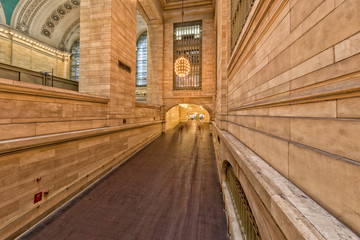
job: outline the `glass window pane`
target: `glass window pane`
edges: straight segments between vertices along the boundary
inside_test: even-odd
[[[136,86],[146,86],[147,84],[147,36],[147,32],[144,32],[139,38],[137,44],[137,54],[136,73]]]
[[[71,49],[71,57],[70,62],[71,60],[70,67],[70,75],[72,80],[78,81],[79,79],[79,59],[80,51],[79,40],[75,41]]]

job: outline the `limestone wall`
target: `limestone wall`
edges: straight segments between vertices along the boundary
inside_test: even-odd
[[[274,168],[337,218],[359,234],[360,230],[360,191],[358,184],[360,180],[360,142],[358,137],[360,130],[359,112],[360,94],[360,74],[359,70],[360,52],[359,38],[360,34],[360,2],[356,0],[327,0],[323,1],[289,0],[256,0],[247,22],[233,51],[225,44],[227,37],[223,30],[218,36],[219,45],[218,68],[218,76],[217,119],[219,127],[229,132]],[[225,23],[230,19],[225,15],[229,8],[229,4],[225,0],[217,2],[217,15],[219,24],[218,30],[226,29]],[[227,63],[226,76],[224,74],[223,62]]]
[[[70,68],[70,59],[69,55],[63,56],[62,54],[61,56],[47,50],[41,49],[33,44],[27,42],[23,42],[19,39],[15,39],[8,33],[0,32],[0,62],[3,63],[39,72],[51,72],[53,68],[54,72],[54,75],[63,78],[69,78]]]
[[[189,21],[202,20],[202,73],[202,90],[173,90],[173,24],[181,22],[181,17],[180,15],[173,17],[166,17],[164,21],[164,52],[163,90],[164,95],[163,97],[167,110],[175,105],[183,103],[191,103],[206,106],[212,116],[214,108],[214,99],[216,91],[216,63],[215,65],[216,53],[215,47],[216,45],[216,36],[214,26],[214,19],[213,12],[194,14],[187,14],[185,10],[184,22]]]
[[[157,105],[153,105],[140,103],[136,103],[136,110],[135,108],[136,116],[136,121],[137,123],[146,122],[158,121],[161,120],[161,107]]]
[[[99,178],[161,134],[162,130],[161,110],[159,106],[142,104],[135,107],[136,123],[131,123],[125,118],[119,118],[121,125],[110,127],[108,109],[108,98],[27,83],[0,79],[0,191],[0,239],[11,238],[25,230],[90,184]],[[43,192],[43,200],[38,203],[34,204],[34,194]],[[46,191],[50,192],[44,195]]]
[[[107,97],[110,99],[109,102],[110,126],[122,125],[122,118],[128,119],[128,122],[135,123],[135,83],[136,61],[136,1],[116,1],[112,0],[100,1],[83,0],[80,12],[80,48],[79,91]],[[123,67],[120,66],[120,62]]]
[[[162,24],[148,25],[148,62],[147,85],[147,103],[154,104],[159,104],[159,105],[163,104],[163,83],[164,55],[163,50],[164,46],[164,28]]]
[[[165,119],[166,123],[165,127],[165,131],[166,131],[176,126],[180,123],[180,115],[179,105],[177,105],[166,112]]]
[[[104,175],[161,134],[163,127],[163,114],[161,105],[135,104],[136,18],[136,1],[120,1],[116,0],[98,1],[81,0],[81,17],[80,42],[81,51],[80,60],[80,92],[71,91],[10,80],[0,79],[0,200],[0,239],[12,238],[27,229],[90,184]],[[42,192],[43,200],[34,204],[34,194]],[[31,60],[30,52],[25,52],[24,63]],[[123,68],[119,61],[128,66]]]
[[[30,225],[36,222],[47,213],[55,208],[108,171],[124,160],[131,154],[138,150],[161,133],[161,124],[130,129],[120,129],[107,133],[103,132],[93,136],[85,134],[77,136],[69,135],[67,139],[59,139],[64,136],[44,138],[55,143],[37,142],[39,146],[24,146],[25,150],[18,152],[11,148],[3,149],[0,158],[0,177],[2,184],[0,188],[0,197],[2,201],[0,205],[0,235],[2,239],[25,230]],[[38,204],[34,204],[34,193],[49,191]],[[42,178],[38,183],[36,178]]]
[[[108,126],[107,115],[107,105],[108,99],[56,88],[41,86],[33,84],[2,79],[0,83],[0,88],[2,92],[0,96],[0,140],[39,136],[49,134],[68,132],[87,129],[104,127]]]

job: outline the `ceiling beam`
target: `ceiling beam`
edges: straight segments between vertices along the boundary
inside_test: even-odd
[[[161,3],[160,4],[158,0],[137,0],[137,9],[144,19],[145,21],[148,25],[153,24],[158,24],[163,23],[163,11]]]

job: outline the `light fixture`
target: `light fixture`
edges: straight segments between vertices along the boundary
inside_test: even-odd
[[[176,75],[178,75],[180,77],[184,77],[188,75],[190,71],[190,64],[188,60],[184,57],[179,57],[175,62],[175,67],[174,65]]]
[[[184,43],[183,39],[185,38],[182,36],[182,32],[180,32],[181,41],[182,41],[182,50],[179,58],[175,60],[174,69],[176,75],[182,78],[187,76],[190,72],[190,64],[189,60],[185,57]],[[182,24],[183,22],[184,11],[183,8],[183,0],[182,1],[182,13],[181,11],[182,19]]]

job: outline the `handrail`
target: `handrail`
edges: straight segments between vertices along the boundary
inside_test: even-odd
[[[50,86],[69,90],[78,91],[78,82],[73,80],[63,78],[55,76],[51,77],[51,73],[42,72],[38,72],[31,70],[23,68],[2,63],[0,63],[0,78],[3,78],[18,81],[39,84],[39,85]]]

